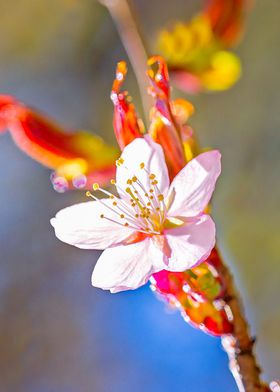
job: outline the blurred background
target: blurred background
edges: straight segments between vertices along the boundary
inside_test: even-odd
[[[176,312],[171,311],[153,295],[148,286],[135,291],[112,295],[92,287],[90,283],[91,273],[99,253],[75,249],[56,240],[48,220],[61,208],[86,199],[83,192],[56,194],[49,183],[49,171],[31,160],[17,149],[7,133],[0,137],[1,214],[0,227],[0,391],[7,392],[140,392],[194,391],[199,392],[238,392],[227,366],[227,358],[220,345],[220,341],[188,326]],[[197,108],[191,122],[204,146],[219,148],[223,156],[223,174],[215,193],[213,214],[217,224],[219,245],[226,260],[233,270],[243,298],[252,333],[257,336],[257,353],[267,381],[279,376],[280,346],[279,274],[280,270],[279,210],[280,190],[279,178],[280,118],[280,49],[280,2],[276,0],[258,1],[248,19],[245,37],[237,51],[243,63],[243,77],[236,86],[227,92],[201,95],[190,98]],[[43,111],[69,128],[91,129],[113,144],[112,107],[109,96],[116,62],[126,56],[110,17],[98,3],[92,0],[28,0],[0,0],[0,92],[17,96],[22,101]],[[174,0],[170,2],[135,0],[134,4],[148,41],[152,42],[158,28],[170,18],[189,18],[202,4],[197,0]],[[127,85],[137,105],[139,92],[131,69]],[[175,96],[184,94],[174,91]]]

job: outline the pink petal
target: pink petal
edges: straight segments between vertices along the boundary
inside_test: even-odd
[[[62,241],[83,249],[104,249],[109,246],[120,243],[131,235],[133,230],[114,223],[104,218],[103,219],[99,216],[102,214],[111,219],[118,219],[118,215],[111,211],[99,202],[93,201],[92,202],[80,203],[67,208],[63,209],[57,213],[55,218],[51,219],[51,223],[55,230],[56,236]],[[111,200],[107,199],[102,199],[103,204],[110,205]]]
[[[166,193],[169,186],[169,179],[167,167],[165,161],[164,154],[161,146],[153,141],[148,135],[144,138],[137,138],[124,148],[121,158],[125,162],[118,167],[117,168],[116,181],[118,186],[125,191],[127,187],[127,180],[135,176],[138,178],[146,192],[144,192],[135,182],[134,184],[141,193],[147,192],[151,187],[151,181],[149,177],[150,174],[156,174],[157,186],[161,193]],[[144,163],[145,169],[140,168],[140,163]],[[124,196],[128,196],[125,192]]]
[[[182,226],[175,228],[166,230],[165,235],[170,249],[169,258],[165,270],[180,272],[189,269],[202,262],[208,257],[215,244],[215,224],[209,215],[202,215],[202,216],[189,220]]]
[[[101,288],[105,290],[109,290],[113,293],[125,290],[135,289],[145,284],[153,273],[164,268],[162,252],[155,246],[150,238],[147,238],[142,241],[128,245],[121,245],[109,248],[105,250],[99,259],[94,269],[92,276],[92,285]]]
[[[219,151],[213,150],[199,155],[188,163],[178,174],[174,179],[170,187],[169,196],[171,203],[168,214],[170,216],[180,216],[189,217],[196,216],[203,212],[210,200],[215,187],[216,181],[221,171],[221,155]]]

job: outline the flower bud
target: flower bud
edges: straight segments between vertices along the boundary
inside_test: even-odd
[[[0,131],[8,129],[16,145],[26,154],[38,162],[49,168],[54,169],[54,173],[50,177],[55,190],[61,192],[71,188],[84,188],[91,187],[92,183],[98,181],[103,184],[106,185],[115,173],[115,161],[118,155],[118,151],[115,147],[108,145],[98,136],[85,131],[78,131],[74,133],[67,132],[57,124],[12,97],[0,95]]]
[[[147,71],[151,82],[150,94],[154,97],[155,103],[150,113],[151,119],[151,124],[148,132],[154,140],[162,146],[165,155],[170,177],[172,180],[180,170],[185,166],[186,162],[182,140],[181,136],[180,125],[176,120],[173,114],[170,99],[170,95],[169,78],[166,64],[162,58],[158,56],[155,56],[150,59],[148,63],[151,68]]]
[[[113,124],[116,137],[121,150],[136,138],[143,136],[143,127],[142,122],[138,118],[134,106],[130,101],[127,91],[120,91],[126,75],[127,71],[126,63],[122,61],[117,64],[116,72],[116,76],[112,86],[111,99],[114,105],[114,115]]]

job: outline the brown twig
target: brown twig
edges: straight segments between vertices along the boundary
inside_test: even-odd
[[[229,308],[232,315],[233,331],[232,335],[226,335],[222,337],[222,344],[229,357],[229,366],[240,392],[264,392],[269,391],[268,387],[261,382],[260,375],[261,371],[259,366],[257,363],[253,350],[255,339],[250,336],[248,323],[245,318],[242,305],[233,282],[233,278],[229,270],[222,261],[217,268],[217,269],[224,282],[226,292],[225,293],[224,299]]]
[[[148,57],[145,43],[135,17],[129,0],[99,0],[99,2],[105,6],[110,13],[112,18],[114,21],[117,28],[123,44],[125,48],[136,77],[140,92],[145,116],[148,119],[151,103],[151,99],[147,93],[148,82],[148,78],[146,74],[147,62]]]

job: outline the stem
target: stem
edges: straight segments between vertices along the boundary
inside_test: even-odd
[[[146,119],[148,119],[151,102],[150,98],[147,92],[148,82],[148,78],[146,74],[147,62],[148,57],[146,47],[141,33],[135,17],[129,0],[99,0],[100,3],[106,6],[117,28],[123,44],[125,48],[136,77],[142,101],[143,108]]]
[[[222,337],[222,344],[229,357],[229,366],[240,392],[262,392],[269,391],[268,387],[263,384],[260,379],[261,370],[256,360],[253,350],[255,339],[250,336],[249,331],[249,327],[243,312],[243,308],[235,288],[232,275],[227,267],[222,262],[217,268],[218,272],[224,281],[226,289],[224,300],[230,309],[233,317],[233,331],[232,335],[226,335]]]

